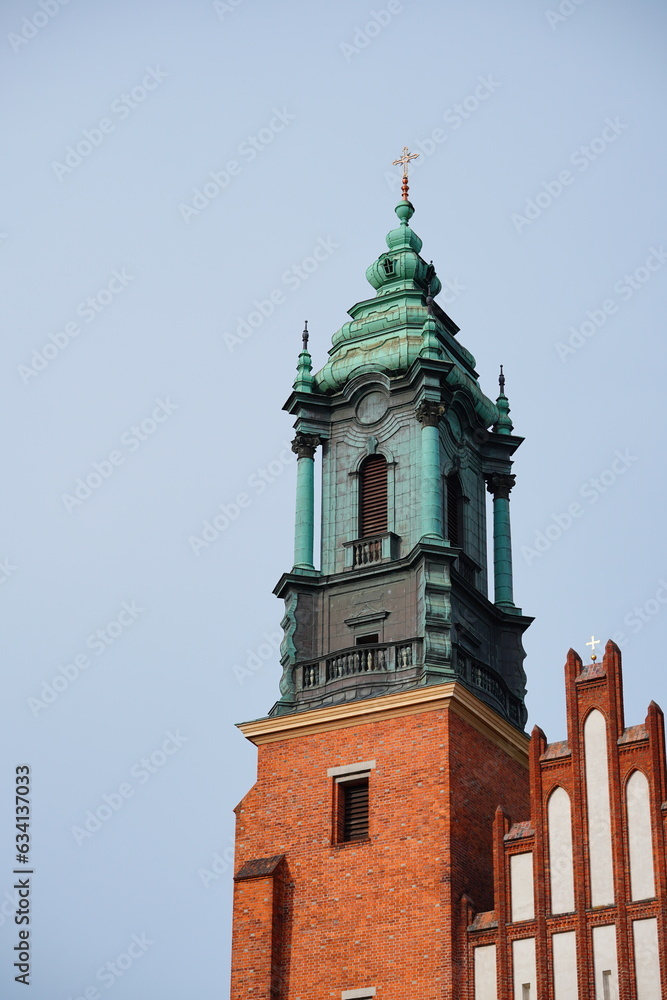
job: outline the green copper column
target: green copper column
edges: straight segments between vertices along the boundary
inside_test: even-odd
[[[487,489],[493,495],[494,561],[494,582],[495,604],[501,606],[514,607],[513,596],[513,586],[509,494],[515,482],[515,476],[510,474],[490,474],[487,479]]]
[[[443,491],[440,458],[439,422],[445,407],[437,401],[425,400],[417,407],[416,416],[422,426],[421,435],[421,514],[422,536],[443,538]]]
[[[321,439],[316,435],[311,435],[298,432],[292,444],[292,449],[297,455],[297,471],[294,563],[294,569],[314,569],[313,560],[314,532],[314,453]]]

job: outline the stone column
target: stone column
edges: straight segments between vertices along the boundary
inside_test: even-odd
[[[292,450],[297,454],[297,467],[294,569],[314,569],[313,560],[314,532],[314,457],[315,451],[320,442],[320,436],[298,432],[292,443]]]
[[[445,407],[436,400],[423,400],[416,409],[416,416],[422,426],[421,437],[421,510],[422,536],[443,538],[443,493],[440,457],[439,423]]]
[[[487,488],[493,497],[494,574],[495,605],[514,608],[510,517],[509,506],[509,494],[515,482],[515,474],[494,474],[487,475]]]

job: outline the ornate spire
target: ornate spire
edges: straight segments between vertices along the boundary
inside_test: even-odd
[[[402,199],[407,202],[409,201],[408,192],[408,165],[410,161],[416,158],[421,154],[417,153],[410,153],[407,146],[404,146],[401,157],[393,161],[392,165],[403,165],[402,190]]]
[[[503,367],[501,364],[500,368],[499,381],[500,393],[496,401],[496,404],[499,411],[499,417],[493,428],[496,433],[501,434],[508,435],[512,434],[514,427],[509,415],[510,411],[509,403],[505,393],[505,377],[503,371]]]
[[[306,319],[302,336],[302,350],[299,355],[297,367],[297,376],[293,385],[294,391],[311,392],[314,386],[314,378],[312,374],[312,359],[308,349],[309,334],[308,329],[308,322]]]

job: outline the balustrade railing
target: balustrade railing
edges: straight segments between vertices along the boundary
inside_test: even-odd
[[[382,541],[380,537],[375,538],[363,539],[353,543],[353,566],[365,565],[382,561],[383,556],[382,551]]]
[[[381,534],[357,539],[343,543],[346,550],[345,565],[347,569],[355,568],[379,563],[398,558],[400,543],[400,538],[392,532],[386,532]]]
[[[346,677],[403,670],[419,663],[421,655],[421,639],[413,639],[407,641],[379,644],[365,644],[349,647],[301,666],[301,689],[311,689]]]

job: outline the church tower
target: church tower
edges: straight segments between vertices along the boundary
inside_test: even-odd
[[[293,390],[284,408],[295,417],[297,480],[294,565],[280,580],[274,593],[285,602],[279,698],[267,716],[239,727],[258,748],[258,781],[238,806],[231,1000],[404,1000],[407,993],[422,1000],[468,996],[461,974],[467,961],[466,924],[469,914],[493,909],[493,821],[498,806],[513,817],[530,813],[522,635],[531,620],[514,604],[509,507],[513,456],[522,439],[514,434],[501,370],[500,391],[495,403],[480,388],[473,355],[458,341],[459,328],[436,302],[441,285],[433,266],[421,256],[422,241],[409,224],[415,211],[408,197],[406,149],[402,197],[384,250],[365,272],[375,294],[349,309],[350,320],[334,334],[327,364],[314,374],[305,331]],[[321,474],[322,495],[319,567],[314,557],[315,476]],[[493,511],[493,555],[487,558],[487,504]]]

